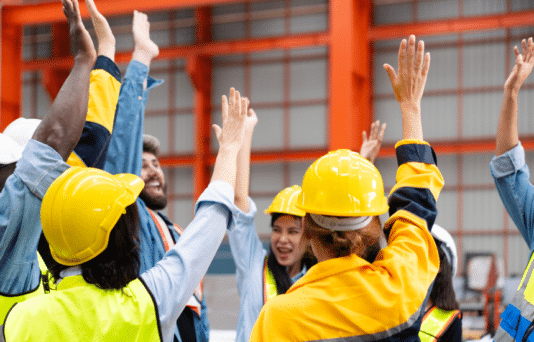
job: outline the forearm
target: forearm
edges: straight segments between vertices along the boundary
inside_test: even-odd
[[[231,185],[235,190],[236,180],[237,156],[239,146],[233,145],[229,146],[221,146],[217,155],[211,180],[212,183],[217,180],[221,180]]]
[[[235,205],[241,210],[246,213],[249,211],[249,199],[250,165],[251,144],[252,138],[252,132],[249,134],[245,134],[243,144],[238,154],[237,159],[237,169],[235,193]]]
[[[512,89],[505,87],[502,106],[498,123],[496,138],[496,155],[498,156],[504,153],[514,147],[518,144],[518,128],[517,119],[518,103],[517,99],[518,95],[518,90]]]
[[[74,63],[74,67],[61,88],[49,112],[38,127],[33,136],[34,139],[48,145],[58,152],[65,161],[69,157],[80,137],[85,122],[88,105],[89,87],[89,77],[95,60],[91,58],[77,56]]]
[[[421,114],[420,103],[412,102],[405,103],[400,103],[400,107],[402,116],[403,139],[414,139],[423,140],[423,132],[422,127]]]

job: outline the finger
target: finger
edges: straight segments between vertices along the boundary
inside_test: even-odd
[[[363,131],[362,132],[362,141],[365,142],[367,141],[367,135],[365,130]]]
[[[399,47],[398,60],[398,68],[399,72],[406,69],[406,47],[407,43],[405,39],[403,39]]]
[[[534,53],[534,43],[532,38],[531,36],[528,40],[528,46],[527,59],[529,62],[532,58]]]
[[[378,121],[376,121],[371,124],[371,128],[369,136],[370,139],[376,139],[376,136],[378,132],[378,125],[379,125]]]
[[[525,56],[526,56],[527,52],[527,44],[525,39],[523,39],[521,43],[522,49],[522,55]]]
[[[407,67],[410,72],[413,72],[415,65],[414,67],[415,47],[415,37],[416,36],[412,35],[409,38],[407,52]]]
[[[223,94],[222,99],[222,118],[223,122],[225,122],[228,116],[228,112],[229,108],[228,100],[225,94],[224,96]],[[231,91],[232,93],[232,90]]]
[[[213,124],[212,127],[214,131],[215,135],[218,141],[220,138],[222,130],[217,124]]]
[[[380,132],[378,136],[378,141],[381,143],[383,140],[385,134],[386,124],[387,123],[383,123],[381,127]]]
[[[415,66],[414,67],[417,72],[419,72],[421,71],[423,66],[424,50],[424,41],[420,40],[418,43],[416,58]]]
[[[389,77],[392,84],[393,85],[395,84],[397,77],[395,70],[388,64],[384,64],[383,66]]]
[[[424,63],[422,69],[422,76],[426,78],[427,77],[430,65],[430,54],[428,51],[425,55]]]
[[[239,91],[235,91],[235,97],[234,101],[235,106],[233,115],[239,116],[241,113],[241,108],[242,106],[241,101],[241,97]]]
[[[514,51],[515,57],[517,60],[517,56],[521,53],[519,53],[519,50],[517,46],[514,46]]]
[[[247,102],[249,101],[245,98],[242,98],[241,101],[241,113],[240,111],[241,117],[247,117],[248,109]]]
[[[78,0],[71,0],[76,14],[76,18],[81,20],[81,16],[80,13]]]
[[[235,90],[232,86],[230,89],[228,100],[228,109],[230,111],[234,109],[235,103]],[[228,110],[227,112],[228,115]]]

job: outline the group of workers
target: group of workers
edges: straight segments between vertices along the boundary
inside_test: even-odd
[[[437,199],[444,183],[432,147],[423,140],[420,105],[430,65],[430,56],[413,35],[399,44],[398,69],[384,65],[402,112],[402,140],[395,145],[398,164],[396,184],[386,198],[381,175],[373,163],[379,151],[386,126],[374,121],[368,137],[365,131],[360,153],[347,150],[332,151],[311,163],[300,184],[281,190],[264,213],[271,215],[270,250],[265,250],[255,230],[256,205],[249,197],[250,142],[258,119],[247,98],[234,89],[222,97],[222,126],[212,125],[219,145],[211,182],[196,202],[194,220],[183,230],[159,211],[167,206],[167,183],[158,161],[159,141],[143,133],[144,110],[150,89],[163,83],[148,76],[151,60],[159,54],[158,46],[149,38],[150,25],[145,14],[135,11],[133,17],[134,51],[123,80],[115,61],[115,39],[106,19],[98,12],[93,0],[86,0],[98,41],[98,56],[81,18],[78,0],[61,0],[76,53],[72,70],[43,120],[19,119],[10,124],[0,138],[0,341],[209,341],[209,324],[202,280],[226,232],[237,269],[237,284],[240,301],[236,341],[461,341],[461,315],[451,282],[457,270],[456,248],[450,233],[435,224]],[[515,47],[516,63],[505,84],[496,151],[490,167],[505,206],[532,250],[534,246],[534,191],[517,132],[517,93],[534,66],[534,42],[522,42],[522,55]],[[528,341],[534,326],[534,296],[531,282],[533,265],[530,261],[513,302],[506,308],[495,341]],[[382,224],[379,216],[388,212],[390,217]]]

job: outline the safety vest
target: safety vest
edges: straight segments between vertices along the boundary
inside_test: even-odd
[[[64,278],[58,286],[58,290],[49,295],[31,299],[15,305],[7,315],[4,325],[5,341],[40,341],[47,342],[58,341],[67,342],[90,341],[103,341],[107,342],[116,341],[142,341],[157,342],[162,341],[155,305],[148,290],[138,277],[121,290],[103,290],[92,284],[86,283],[81,275]]]
[[[264,299],[263,304],[264,304],[270,299],[278,295],[278,292],[275,279],[274,276],[268,266],[267,261],[268,257],[266,256],[264,261],[263,280]]]
[[[421,342],[434,342],[438,341],[447,330],[453,321],[461,314],[460,310],[456,310],[448,311],[440,309],[434,306],[426,313],[423,319],[420,330],[419,335]]]
[[[42,294],[49,293],[51,289],[53,281],[47,268],[39,253],[37,253],[38,255],[39,266],[41,271],[40,275],[40,279],[38,287],[25,293],[14,295],[4,294],[0,293],[0,322],[3,322],[10,308],[16,303],[22,302],[28,299]]]
[[[521,282],[516,292],[512,301],[501,315],[501,322],[494,338],[495,341],[503,342],[514,341],[534,341],[534,332],[534,278],[532,273],[534,269],[534,253],[530,259],[522,278]]]
[[[166,252],[175,245],[174,241],[164,220],[152,210],[147,208],[148,211],[157,227],[163,242]],[[192,297],[188,301],[186,306],[192,310],[201,318],[201,304],[203,296],[203,285],[204,279],[202,279],[199,285],[196,289]],[[181,236],[184,230],[176,224],[173,224],[173,227],[177,233]]]

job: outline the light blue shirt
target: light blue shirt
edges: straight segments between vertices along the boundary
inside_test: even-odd
[[[134,60],[130,62],[126,72],[121,86],[115,118],[115,123],[104,170],[113,174],[124,173],[132,173],[140,176],[142,167],[144,112],[150,90],[164,82],[148,76],[149,70],[147,66]],[[165,247],[156,224],[152,218],[143,200],[139,198],[136,202],[138,209],[141,227],[140,236],[140,274],[150,269],[165,256]],[[207,342],[209,338],[209,323],[205,295],[201,301],[201,318],[193,313],[197,342]],[[169,227],[174,240],[180,242],[183,238],[173,229]],[[187,248],[188,253],[197,254],[204,249],[196,250]],[[175,335],[179,342],[181,338],[175,322]],[[143,85],[145,78],[148,86],[144,89]],[[201,276],[196,285],[200,283]]]
[[[517,146],[513,148],[501,155],[493,158],[490,164],[490,169],[501,199],[508,213],[519,230],[531,251],[534,251],[534,187],[529,179],[530,175],[528,166],[525,162],[525,153],[520,141]]]
[[[3,189],[0,194],[0,290],[1,294],[16,295],[35,290],[39,285],[40,273],[36,251],[42,229],[40,221],[40,211],[42,198],[53,181],[69,168],[60,155],[50,146],[31,139],[23,152],[22,157],[17,163],[15,171],[7,180]]]

